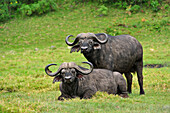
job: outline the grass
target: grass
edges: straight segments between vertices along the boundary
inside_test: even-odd
[[[169,79],[170,73],[169,64],[170,60],[169,49],[169,19],[167,10],[162,10],[156,13],[153,13],[149,10],[145,10],[145,13],[139,13],[130,15],[126,14],[124,10],[116,9],[109,7],[108,16],[97,16],[98,12],[97,11],[98,6],[86,4],[86,5],[79,4],[76,9],[70,11],[68,10],[59,10],[58,12],[54,12],[38,17],[37,16],[26,18],[20,18],[14,19],[6,23],[0,25],[3,28],[0,28],[0,59],[1,57],[0,66],[1,64],[0,73],[0,111],[3,112],[114,112],[163,112],[168,113],[170,110],[170,104],[169,91],[170,83]],[[121,34],[129,34],[137,38],[143,46],[144,52],[144,64],[152,63],[157,64],[161,63],[162,64],[166,63],[167,67],[150,69],[151,68],[144,68],[143,72],[144,76],[144,88],[147,95],[141,96],[139,94],[139,88],[136,75],[134,75],[133,80],[132,94],[130,94],[128,99],[123,99],[117,96],[99,92],[90,100],[81,100],[77,98],[72,100],[67,100],[63,102],[57,101],[57,97],[60,95],[59,88],[59,83],[52,84],[52,77],[47,76],[44,71],[45,66],[50,63],[57,63],[59,65],[64,62],[74,62],[79,63],[87,60],[79,53],[69,53],[69,49],[64,40],[66,36],[71,34],[75,36],[82,32],[92,32],[94,33],[107,32],[107,28],[111,30],[110,34],[118,33]],[[129,27],[118,26],[118,24],[124,24]],[[145,22],[141,20],[145,18]],[[138,27],[133,27],[135,25]]]

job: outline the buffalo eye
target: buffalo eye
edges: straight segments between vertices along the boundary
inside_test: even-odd
[[[81,39],[79,42],[79,44],[80,46],[83,42]]]
[[[75,69],[71,69],[71,73],[75,74],[73,73],[75,73]]]
[[[63,76],[65,74],[65,70],[62,70],[61,73]]]
[[[91,40],[89,40],[89,44],[92,45],[93,43],[93,41]]]

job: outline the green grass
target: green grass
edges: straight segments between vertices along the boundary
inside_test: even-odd
[[[167,98],[168,94],[155,93],[154,95],[150,94],[147,94],[147,96],[141,96],[133,94],[130,95],[130,98],[124,99],[121,98],[117,96],[112,95],[108,95],[105,93],[97,93],[96,96],[89,100],[81,100],[77,98],[73,100],[69,100],[62,102],[57,101],[57,98],[55,98],[59,95],[59,91],[49,91],[51,92],[33,93],[17,93],[9,94],[9,93],[4,96],[1,96],[1,103],[6,105],[3,110],[8,110],[9,106],[11,111],[24,112],[72,112],[70,113],[79,112],[123,112],[125,111],[130,113],[133,112],[161,112],[168,112],[169,108],[169,107],[166,96]],[[159,96],[162,95],[161,97]]]
[[[115,9],[110,7],[109,10],[108,16],[98,17],[97,6],[88,4],[84,5],[79,4],[76,9],[70,11],[68,10],[59,10],[58,12],[54,12],[38,17],[37,16],[26,18],[20,18],[14,19],[6,23],[0,25],[3,28],[0,28],[0,59],[1,57],[0,66],[1,64],[0,73],[0,112],[152,112],[163,112],[168,113],[170,110],[170,100],[169,93],[170,82],[169,78],[170,74],[169,63],[170,63],[169,46],[169,38],[170,34],[169,29],[169,22],[168,11],[161,10],[161,11],[153,14],[150,10],[146,10],[145,13],[139,13],[130,15],[126,14],[124,10]],[[149,68],[144,68],[143,72],[144,76],[144,87],[146,95],[142,96],[139,95],[139,87],[136,74],[133,77],[133,82],[132,93],[128,99],[123,99],[117,96],[111,95],[104,93],[97,93],[91,100],[81,100],[79,99],[67,100],[63,102],[57,101],[57,97],[60,95],[59,88],[59,83],[52,84],[52,77],[47,76],[44,71],[45,66],[50,63],[57,63],[59,65],[64,62],[74,62],[79,63],[86,60],[81,53],[74,53],[70,54],[68,46],[65,43],[65,37],[71,34],[75,36],[80,33],[85,32],[90,32],[97,33],[106,32],[107,27],[108,28],[122,34],[129,34],[137,38],[143,46],[144,52],[144,64],[152,63],[157,64],[161,63],[162,64],[167,63],[167,67],[151,69]],[[118,24],[124,24],[129,27],[118,26]],[[142,22],[143,17],[147,21]],[[136,29],[133,25],[137,25]]]

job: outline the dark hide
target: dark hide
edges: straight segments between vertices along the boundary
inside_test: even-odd
[[[108,41],[104,44],[95,44],[93,45],[97,47],[94,47],[90,50],[86,51],[82,51],[82,52],[86,59],[94,65],[94,68],[103,69],[108,69],[112,71],[117,71],[123,74],[124,73],[127,79],[128,91],[130,93],[131,93],[132,77],[131,72],[137,72],[138,81],[140,88],[140,94],[144,94],[143,85],[143,77],[142,73],[143,67],[143,52],[142,45],[133,37],[129,35],[125,35],[113,36],[108,35]],[[78,42],[78,44],[72,47],[71,52],[78,51],[82,48],[81,47]],[[95,34],[101,41],[103,36],[100,34]],[[97,49],[94,48],[98,47],[97,48]]]
[[[127,98],[128,96],[126,86],[126,82],[122,75],[118,72],[114,72],[104,69],[95,69],[88,75],[75,75],[77,76],[74,81],[70,83],[64,82],[61,83],[60,86],[61,95],[58,98],[58,100],[62,100],[71,98],[80,97],[80,99],[88,99],[92,97],[97,91],[107,92],[109,94],[118,94],[123,97]],[[79,79],[82,77],[84,79]],[[61,79],[63,79],[62,76]]]

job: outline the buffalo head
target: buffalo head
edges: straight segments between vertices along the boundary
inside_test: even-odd
[[[72,43],[68,41],[70,36],[71,37],[74,35],[71,35],[67,36],[65,41],[67,45],[72,46],[74,47],[72,47],[70,52],[73,52],[81,50],[81,53],[84,53],[89,52],[95,49],[101,49],[101,45],[99,44],[103,44],[106,43],[108,39],[108,35],[104,33],[100,33],[100,37],[101,36],[103,35],[105,39],[103,40],[99,39],[99,37],[98,37],[93,33],[82,33],[78,34],[73,43]]]
[[[58,82],[56,81],[61,81],[62,79],[62,82],[69,83],[73,82],[75,79],[76,78],[81,78],[83,74],[84,75],[87,75],[92,72],[93,68],[93,65],[89,62],[83,62],[81,63],[85,63],[90,65],[90,69],[87,69],[77,65],[73,62],[68,62],[70,63],[63,62],[65,63],[62,63],[57,71],[57,72],[52,73],[49,69],[50,66],[55,65],[57,64],[50,64],[45,67],[45,71],[47,75],[52,76],[52,77],[55,76],[54,81],[53,79],[53,83]]]

